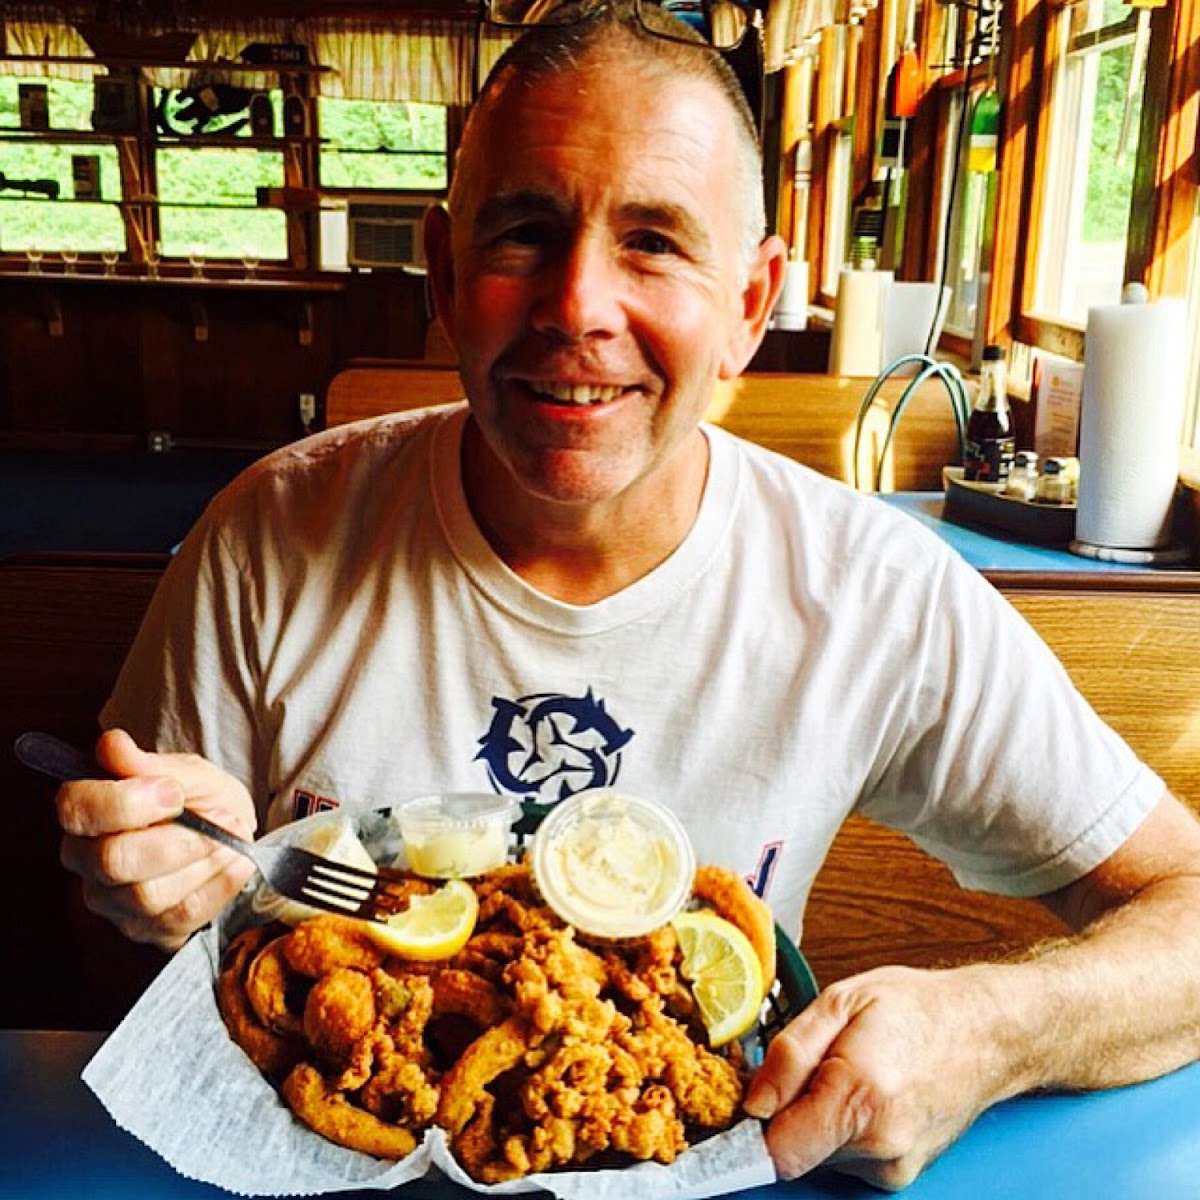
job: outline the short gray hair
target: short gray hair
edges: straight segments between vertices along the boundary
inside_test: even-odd
[[[656,3],[643,4],[640,20],[633,0],[578,0],[557,10],[555,23],[532,25],[503,52],[482,86],[464,130],[463,145],[467,144],[474,116],[487,98],[515,79],[532,81],[577,69],[590,54],[606,46],[626,44],[643,62],[658,65],[674,77],[707,80],[726,99],[735,121],[738,166],[734,193],[740,217],[740,282],[744,285],[756,252],[766,232],[762,157],[755,122],[742,86],[729,63],[692,28]],[[452,213],[455,207],[455,188],[452,181],[449,200]],[[658,36],[651,29],[670,33],[671,39]]]

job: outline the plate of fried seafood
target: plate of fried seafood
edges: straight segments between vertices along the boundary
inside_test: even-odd
[[[717,866],[695,867],[688,904],[677,916],[635,939],[583,934],[547,903],[523,850],[514,848],[509,861],[468,879],[425,878],[406,869],[403,846],[388,810],[356,815],[322,814],[273,835],[294,844],[339,845],[393,869],[396,890],[409,903],[393,929],[336,915],[281,910],[252,887],[208,937],[208,1011],[187,1024],[207,1021],[222,1061],[239,1058],[233,1109],[249,1101],[260,1146],[285,1145],[297,1175],[230,1169],[211,1181],[247,1194],[391,1186],[432,1172],[476,1190],[544,1190],[562,1196],[626,1195],[636,1172],[638,1195],[681,1195],[736,1190],[773,1178],[759,1130],[741,1108],[749,1076],[769,1036],[813,997],[816,988],[800,954],[775,926],[768,910],[739,877]]]

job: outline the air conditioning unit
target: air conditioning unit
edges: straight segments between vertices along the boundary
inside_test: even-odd
[[[352,267],[399,267],[424,265],[422,226],[425,213],[432,203],[428,197],[372,195],[348,199],[347,208],[347,264]]]

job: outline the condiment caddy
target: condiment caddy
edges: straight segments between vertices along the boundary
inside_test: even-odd
[[[1010,493],[1003,486],[964,479],[963,467],[944,466],[942,473],[945,496],[943,514],[947,520],[971,527],[982,527],[1025,541],[1048,545],[1066,545],[1073,539],[1075,530],[1076,506],[1074,499],[1051,502]]]

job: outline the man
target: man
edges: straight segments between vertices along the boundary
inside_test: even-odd
[[[780,286],[784,246],[764,232],[753,125],[719,59],[654,8],[615,3],[573,25],[528,36],[492,76],[469,122],[446,213],[431,215],[426,246],[438,311],[459,354],[470,409],[385,419],[322,434],[257,466],[217,500],[166,578],[103,719],[136,735],[104,734],[98,756],[121,781],[67,785],[60,794],[65,862],[82,875],[88,902],[134,937],[172,947],[219,912],[250,875],[247,864],[162,821],[185,804],[246,833],[325,804],[380,805],[424,789],[490,786],[547,804],[588,784],[609,782],[669,802],[687,823],[700,860],[721,861],[753,878],[787,928],[798,929],[809,885],[839,824],[852,810],[874,814],[943,856],[966,885],[1040,897],[1080,933],[1023,960],[932,971],[885,968],[832,986],[776,1039],[747,1096],[782,1176],[795,1176],[826,1160],[887,1187],[907,1183],[987,1106],[1032,1087],[1104,1087],[1160,1074],[1200,1055],[1200,827],[1074,692],[1048,651],[974,572],[911,521],[789,462],[698,424],[718,379],[737,376],[757,346]],[[1027,686],[1018,692],[1004,663],[1015,661]]]

